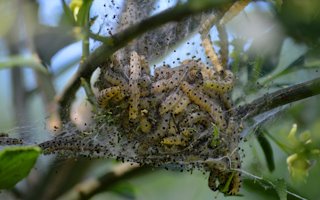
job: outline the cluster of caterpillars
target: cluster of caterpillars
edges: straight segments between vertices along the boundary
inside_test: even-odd
[[[115,117],[121,135],[136,154],[130,160],[138,163],[160,166],[164,166],[172,164],[181,165],[187,164],[192,167],[198,167],[210,171],[209,186],[214,191],[218,190],[228,195],[238,194],[241,182],[240,175],[240,159],[238,148],[241,123],[234,117],[231,109],[232,105],[229,96],[234,84],[234,74],[225,68],[228,61],[227,56],[228,52],[227,35],[223,25],[242,10],[251,0],[245,0],[234,3],[225,14],[220,18],[214,15],[209,16],[203,23],[199,31],[201,35],[202,45],[208,58],[213,66],[208,65],[198,60],[192,59],[181,62],[179,66],[172,68],[167,64],[155,69],[154,75],[151,75],[147,60],[135,52],[131,52],[129,66],[119,66],[119,62],[115,61],[103,71],[106,90],[102,89],[97,96],[98,105]],[[209,29],[216,24],[221,42],[226,44],[220,46],[221,58],[216,53],[210,40]]]
[[[230,157],[225,162],[225,169],[218,173],[215,167],[207,168],[215,174],[220,174],[217,184],[225,184],[223,177],[231,172],[225,173],[226,169],[239,168],[238,164],[231,164],[238,156],[237,150],[239,125],[233,123],[232,112],[228,112],[231,105],[229,94],[233,87],[234,77],[231,71],[227,70],[216,71],[213,67],[209,66],[198,60],[184,60],[179,67],[171,68],[167,64],[156,69],[152,77],[146,59],[133,51],[130,56],[130,63],[122,72],[115,66],[110,66],[105,72],[104,77],[107,88],[100,91],[97,97],[97,101],[101,108],[114,116],[123,138],[127,138],[129,143],[135,143],[136,148],[135,152],[138,157],[134,160],[141,163],[152,162],[152,157],[157,157],[156,162],[161,163],[179,162],[189,160],[205,160],[209,158]],[[233,176],[230,187],[239,184],[238,175],[232,172]],[[214,186],[216,181],[210,184],[211,188],[216,190],[221,188]],[[238,191],[230,189],[225,193],[234,194]],[[161,161],[157,155],[167,155],[175,155],[170,157],[163,156]],[[213,131],[218,129],[218,134],[214,136]]]

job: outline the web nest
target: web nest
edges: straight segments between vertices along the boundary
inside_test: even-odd
[[[52,140],[39,144],[45,154],[61,153],[70,157],[81,155],[92,157],[102,157],[115,158],[124,162],[134,162],[155,167],[176,168],[188,170],[198,169],[210,172],[208,184],[213,191],[218,190],[228,195],[234,195],[239,192],[240,184],[240,167],[239,145],[241,126],[241,120],[237,119],[231,108],[232,104],[230,96],[234,83],[234,74],[224,68],[228,61],[221,59],[221,64],[213,49],[208,33],[211,27],[217,21],[214,15],[206,21],[200,30],[203,48],[214,66],[208,65],[199,60],[191,59],[182,61],[179,66],[172,68],[167,64],[155,69],[154,76],[150,72],[150,67],[147,59],[130,48],[124,49],[129,58],[125,61],[116,56],[107,61],[105,65],[100,66],[101,73],[95,84],[99,91],[96,97],[97,109],[94,115],[94,122],[88,131],[78,131],[61,134]],[[228,55],[227,47],[220,46],[222,54]],[[218,26],[222,35],[226,35],[223,28]],[[156,34],[152,33],[143,37],[147,38]],[[19,142],[21,141],[6,141],[8,143]]]

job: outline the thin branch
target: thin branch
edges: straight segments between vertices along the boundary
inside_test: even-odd
[[[86,79],[90,78],[95,69],[104,63],[114,52],[123,47],[135,38],[168,22],[177,21],[181,20],[186,17],[205,11],[225,5],[228,3],[232,2],[232,0],[209,0],[211,1],[206,0],[200,1],[190,0],[186,3],[182,4],[178,4],[172,8],[166,10],[158,14],[148,18],[116,34],[106,38],[106,42],[96,49],[81,65],[78,70],[74,75],[66,86],[64,90],[58,98],[60,109],[61,118],[65,120],[68,118],[68,108],[75,96],[76,92],[80,86],[80,76]]]
[[[74,200],[80,200],[89,199],[96,194],[102,191],[106,191],[107,190],[114,186],[121,181],[129,179],[146,171],[148,169],[145,167],[141,167],[137,164],[129,163],[124,163],[118,165],[111,171],[95,179],[90,179],[80,183],[75,186],[69,191],[59,198],[59,200],[65,200],[63,199]]]
[[[236,109],[236,113],[237,117],[244,119],[255,116],[271,109],[288,104],[297,101],[313,96],[320,94],[320,77],[315,79],[285,88],[269,94],[266,94],[248,104],[241,106]]]

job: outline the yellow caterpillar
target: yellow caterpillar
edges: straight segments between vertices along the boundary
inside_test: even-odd
[[[216,124],[220,127],[222,127],[226,126],[226,123],[220,106],[215,102],[207,96],[201,93],[201,91],[197,91],[199,90],[194,88],[189,84],[190,83],[184,82],[181,84],[181,88],[182,90],[190,99],[192,101],[196,104],[203,110],[209,113],[213,119]]]
[[[217,19],[215,15],[213,14],[211,14],[202,24],[200,28],[199,32],[203,37],[207,36],[212,26],[216,23]]]
[[[162,93],[165,91],[166,91],[167,87],[167,82],[169,81],[165,80],[159,80],[159,81],[152,83],[151,90],[151,91],[153,94]]]
[[[190,99],[184,94],[182,94],[180,99],[178,103],[175,106],[173,110],[173,114],[177,115],[178,114],[184,111],[190,103]]]
[[[167,79],[172,76],[172,71],[169,65],[163,65],[163,66],[156,68],[155,69],[155,73],[154,71],[155,76],[155,80],[158,80]]]
[[[233,4],[230,8],[224,15],[222,19],[220,20],[220,24],[223,25],[227,23],[228,22],[242,11],[251,1],[252,0],[239,0]]]
[[[176,105],[179,101],[181,99],[182,91],[178,90],[177,92],[175,91],[171,92],[169,96],[161,103],[159,110],[160,115],[162,115],[167,112],[168,112],[176,107]]]
[[[210,117],[207,113],[200,111],[199,112],[195,112],[188,115],[186,119],[182,122],[182,126],[188,127],[192,127],[192,125],[193,125],[200,122],[205,122],[209,127],[210,122],[209,117]]]
[[[183,77],[182,73],[180,72],[181,73],[176,73],[172,75],[173,76],[168,79],[163,79],[153,83],[151,87],[151,91],[153,94],[162,93],[166,91],[170,90],[178,86],[180,82]]]
[[[213,66],[218,72],[223,70],[223,66],[221,64],[216,52],[215,51],[213,46],[209,35],[202,39],[202,45],[205,51],[205,53],[213,65]]]
[[[114,72],[110,69],[108,69],[105,73],[104,77],[107,81],[113,85],[118,86],[120,85],[124,86],[126,84],[126,80],[122,77]]]
[[[140,79],[141,75],[141,69],[139,57],[137,53],[136,52],[132,52],[131,54],[130,61],[130,69],[129,88],[130,97],[129,100],[129,120],[133,120],[137,118],[139,113],[139,109],[138,106],[140,98],[140,90],[138,84],[138,80]]]
[[[233,89],[234,81],[233,73],[232,72],[228,70],[223,70],[225,71],[221,71],[222,73],[220,78],[220,76],[215,74],[215,80],[204,80],[203,86],[206,88],[211,89],[219,93],[226,93],[232,90]]]
[[[147,118],[148,117],[143,116],[145,117],[141,117],[140,122],[140,128],[143,133],[149,133],[151,131],[152,125]]]
[[[158,125],[156,132],[155,131],[156,137],[162,137],[166,135],[167,135],[167,130],[168,130],[171,118],[171,113],[168,113],[164,114],[162,118],[160,123]]]
[[[120,86],[116,86],[112,87],[105,89],[101,91],[100,92],[98,95],[97,100],[98,104],[102,107],[106,107],[110,99],[119,94],[120,94]]]
[[[150,70],[148,61],[146,60],[144,56],[140,56],[139,60],[140,59],[141,70],[142,74],[147,75],[149,76],[150,74]]]
[[[161,142],[161,144],[167,145],[182,146],[187,146],[188,142],[186,138],[180,135],[175,135],[177,136],[173,136],[165,137]]]

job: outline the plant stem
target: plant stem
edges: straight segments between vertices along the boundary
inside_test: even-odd
[[[235,112],[237,117],[242,119],[246,119],[257,115],[277,107],[281,106],[297,101],[313,96],[320,94],[320,77],[315,79],[305,82],[288,87],[269,94],[266,94],[248,104],[238,107]]]

